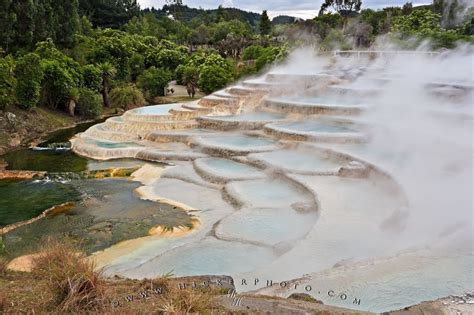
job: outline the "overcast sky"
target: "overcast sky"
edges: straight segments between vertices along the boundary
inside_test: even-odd
[[[313,18],[317,13],[323,0],[270,0],[265,1],[259,0],[183,0],[184,4],[190,7],[201,7],[207,9],[213,9],[221,5],[228,7],[236,7],[244,10],[257,12],[259,13],[263,10],[268,10],[270,17],[283,14],[305,18]],[[375,9],[390,6],[400,6],[409,0],[363,0],[363,8],[367,8],[369,7]],[[142,8],[149,7],[161,8],[164,4],[166,0],[138,0]],[[432,2],[431,0],[410,0],[415,5],[428,4]]]

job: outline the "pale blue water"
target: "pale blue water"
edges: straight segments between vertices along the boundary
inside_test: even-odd
[[[280,123],[273,125],[279,128],[289,129],[291,130],[307,132],[315,132],[336,133],[345,133],[356,132],[356,130],[350,128],[338,123],[333,123],[317,121],[311,121],[303,121],[284,123]]]
[[[271,249],[235,242],[232,243],[210,238],[203,241],[178,248],[154,259],[141,266],[138,273],[142,270],[148,273],[152,272],[158,275],[170,272],[176,276],[213,275],[220,275],[238,273],[251,271],[257,267],[267,264],[276,259]]]
[[[259,179],[255,180],[232,182],[227,185],[228,193],[238,200],[244,203],[244,206],[253,207],[290,207],[293,203],[309,201],[306,196],[301,193],[284,181],[271,179]]]
[[[165,105],[156,105],[137,108],[130,111],[130,112],[134,114],[147,115],[164,115],[168,114],[171,109],[178,106],[175,104],[169,104]]]
[[[303,214],[297,212],[289,208],[275,208],[271,209],[244,209],[236,212],[221,222],[216,231],[231,239],[239,239],[273,245],[286,241],[295,240],[303,237],[312,227],[316,223],[317,215],[315,212]]]
[[[327,96],[293,96],[291,97],[286,97],[277,100],[280,101],[295,102],[291,105],[306,105],[310,104],[317,105],[325,105],[348,106],[357,106],[351,101],[339,98]]]
[[[224,174],[229,177],[232,178],[240,177],[246,175],[252,175],[259,170],[255,168],[242,163],[235,162],[231,160],[214,158],[210,158],[208,159],[203,159],[200,161],[204,164],[217,174]]]
[[[272,152],[254,153],[249,156],[250,159],[263,161],[278,168],[286,169],[301,172],[306,172],[325,171],[338,169],[343,164],[335,160],[332,160],[320,154],[309,152],[304,152],[288,150],[281,150]]]
[[[229,147],[229,146],[237,148],[245,149],[249,149],[269,146],[275,144],[275,141],[260,138],[240,135],[236,136],[215,136],[203,138],[201,140],[202,143],[213,146],[218,147],[222,146],[223,147]]]
[[[207,117],[211,119],[212,119],[228,121],[238,121],[249,122],[256,121],[254,122],[263,121],[274,121],[284,119],[284,116],[276,114],[260,112],[256,112],[258,113],[247,113],[239,115],[229,115],[225,116]]]
[[[142,145],[132,142],[107,142],[99,141],[92,139],[85,139],[85,142],[89,144],[93,144],[98,146],[99,147],[107,149],[125,148],[136,147],[142,147]]]

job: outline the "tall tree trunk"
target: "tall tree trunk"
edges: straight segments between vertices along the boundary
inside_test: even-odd
[[[101,93],[102,92],[103,103],[105,107],[110,107],[110,102],[108,94],[108,83],[106,79],[103,79],[102,89]]]

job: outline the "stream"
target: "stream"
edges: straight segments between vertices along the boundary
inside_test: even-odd
[[[0,157],[8,163],[7,170],[20,170],[47,171],[49,175],[45,179],[22,180],[0,180],[0,228],[36,217],[49,208],[67,202],[73,202],[74,206],[66,212],[47,216],[33,223],[19,227],[1,236],[7,257],[16,257],[37,250],[46,237],[67,238],[78,244],[88,253],[103,249],[123,240],[146,236],[150,229],[159,225],[170,228],[178,226],[192,226],[192,217],[185,212],[169,205],[140,199],[134,190],[142,185],[127,178],[109,178],[87,179],[78,176],[81,172],[103,170],[111,168],[139,168],[144,162],[133,160],[96,161],[84,158],[73,153],[69,146],[69,139],[77,133],[85,130],[97,122],[78,124],[72,128],[63,129],[50,134],[46,141],[34,148],[24,148],[10,152]]]

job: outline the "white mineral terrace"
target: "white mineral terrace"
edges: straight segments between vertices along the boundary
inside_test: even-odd
[[[437,231],[439,236],[416,239],[404,233],[409,212],[413,202],[397,168],[404,152],[394,157],[389,149],[392,143],[373,149],[371,144],[378,134],[370,114],[377,111],[385,99],[380,94],[393,95],[390,73],[384,73],[379,63],[360,65],[339,56],[337,62],[331,61],[304,71],[284,66],[259,78],[246,81],[191,103],[149,106],[132,110],[94,126],[72,139],[73,149],[77,154],[100,160],[131,158],[169,163],[163,171],[149,169],[139,170],[135,177],[144,184],[137,191],[142,198],[171,203],[195,215],[201,224],[194,230],[171,237],[155,235],[120,243],[94,255],[100,266],[106,266],[106,274],[136,278],[151,278],[170,272],[177,276],[190,275],[224,274],[233,276],[240,291],[262,290],[266,294],[287,296],[295,292],[306,292],[327,303],[364,310],[383,311],[472,289],[471,274],[473,265],[472,248],[464,236],[472,230],[472,225]],[[422,84],[428,94],[447,99],[440,119],[459,119],[459,124],[472,124],[472,105],[461,106],[463,97],[473,91],[456,83],[457,101],[451,101],[450,90],[430,90],[425,77]],[[293,280],[301,285],[296,289],[276,285],[264,288],[268,279],[275,283]],[[472,148],[455,150],[464,164],[472,158]],[[459,107],[463,115],[446,118],[444,112],[455,112]],[[330,289],[339,294],[339,299],[326,294]],[[399,82],[401,78],[393,73],[393,81]],[[311,291],[304,290],[307,283],[313,287]],[[360,299],[360,304],[353,304],[354,297]],[[241,285],[244,277],[250,285]],[[340,299],[342,291],[348,299]],[[254,278],[261,280],[254,286]]]

